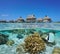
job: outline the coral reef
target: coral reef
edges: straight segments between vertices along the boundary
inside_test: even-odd
[[[3,44],[5,44],[8,40],[8,36],[3,34],[0,34],[0,45]]]
[[[28,35],[31,34],[35,34],[33,33],[37,30],[33,29],[26,29],[26,32],[24,32]]]
[[[25,54],[24,45],[25,44],[19,44],[16,49],[17,54]]]
[[[13,34],[21,34],[19,33],[24,34],[25,33],[25,29],[17,29],[19,30],[15,29],[11,31]]]
[[[55,47],[53,50],[52,54],[60,54],[60,48],[59,47]]]
[[[45,50],[45,43],[42,39],[38,33],[35,33],[29,36],[25,39],[25,51],[30,53],[31,54],[37,54]]]
[[[18,39],[22,39],[23,37],[23,35],[22,34],[18,34],[17,37]]]
[[[12,40],[8,40],[6,44],[7,45],[12,46],[14,43],[14,41]]]

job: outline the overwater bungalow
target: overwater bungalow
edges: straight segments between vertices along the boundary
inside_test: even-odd
[[[52,21],[51,18],[50,18],[46,15],[43,20],[43,22],[51,22]]]
[[[27,24],[28,23],[32,23],[36,22],[36,18],[35,15],[28,15],[26,19]]]
[[[21,17],[19,18],[14,22],[21,23],[25,22],[25,20]]]

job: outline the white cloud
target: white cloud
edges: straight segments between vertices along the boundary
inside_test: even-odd
[[[5,17],[9,15],[7,14],[2,14],[1,16]]]

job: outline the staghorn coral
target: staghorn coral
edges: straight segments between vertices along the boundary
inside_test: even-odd
[[[12,40],[8,40],[6,44],[7,45],[12,46],[14,43],[14,41]]]
[[[17,54],[25,54],[24,46],[23,42],[22,44],[19,44],[16,49]]]
[[[29,36],[25,39],[25,51],[30,53],[31,54],[37,54],[45,49],[45,43],[44,42],[38,33],[35,33]]]
[[[60,54],[60,48],[59,47],[55,47],[53,50],[52,54]]]

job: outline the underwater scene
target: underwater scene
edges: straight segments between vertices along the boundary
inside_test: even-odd
[[[60,30],[44,29],[45,28],[37,28],[31,29],[33,28],[29,29],[23,29],[19,28],[21,29],[15,29],[7,30],[9,29],[5,30],[0,30],[0,54],[60,54]],[[0,27],[1,27],[1,26],[0,25]],[[4,28],[3,27],[3,29],[4,29]]]

